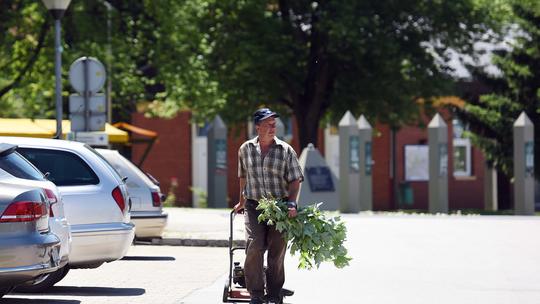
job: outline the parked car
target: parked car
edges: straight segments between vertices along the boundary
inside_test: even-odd
[[[122,177],[127,177],[126,183],[132,204],[131,214],[131,218],[136,227],[135,234],[136,238],[142,239],[147,238],[161,237],[167,222],[168,214],[164,212],[162,202],[164,197],[158,185],[145,173],[116,150],[96,149],[119,173]]]
[[[1,180],[0,183],[0,298],[14,287],[22,283],[38,279],[44,275],[56,271],[60,268],[60,239],[49,229],[49,214],[50,206],[43,189],[25,185],[4,184]]]
[[[41,291],[53,285],[64,277],[68,269],[67,264],[71,246],[71,237],[70,228],[64,214],[64,210],[62,198],[56,185],[46,179],[42,172],[41,172],[27,160],[15,151],[16,145],[0,143],[0,179],[4,185],[27,185],[43,189],[50,204],[49,213],[49,225],[51,230],[60,240],[60,249],[59,253],[60,261],[60,268],[54,272],[43,276],[39,281],[35,281],[27,284],[28,286],[21,286],[18,290]]]
[[[95,268],[106,262],[118,260],[126,254],[134,238],[134,225],[130,223],[129,200],[125,183],[115,170],[92,148],[84,143],[60,140],[16,137],[0,137],[0,142],[10,143],[18,145],[17,151],[32,163],[41,171],[47,174],[49,180],[56,184],[64,201],[65,214],[71,228],[72,238],[72,247],[68,264],[70,268]]]

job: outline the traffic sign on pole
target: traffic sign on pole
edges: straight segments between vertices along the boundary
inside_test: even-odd
[[[105,68],[101,62],[95,58],[89,57],[81,57],[73,62],[70,68],[69,75],[69,79],[73,89],[79,93],[71,95],[69,99],[70,111],[71,131],[74,132],[104,131],[107,119],[107,107],[105,95],[97,93],[103,88],[105,82],[106,76]]]

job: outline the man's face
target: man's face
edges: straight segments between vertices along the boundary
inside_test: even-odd
[[[270,117],[262,121],[257,125],[256,124],[256,129],[259,136],[259,137],[264,138],[272,138],[275,136],[276,130],[276,121],[274,117]]]

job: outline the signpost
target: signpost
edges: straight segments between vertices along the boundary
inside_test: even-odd
[[[106,73],[103,64],[95,58],[89,57],[81,57],[73,62],[69,71],[69,77],[70,83],[73,88],[79,94],[73,94],[69,97],[71,128],[71,132],[81,132],[104,131],[107,118],[107,108],[105,95],[98,93],[103,88],[106,78]]]

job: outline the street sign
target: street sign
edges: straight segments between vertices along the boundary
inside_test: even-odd
[[[101,90],[105,84],[106,74],[105,68],[101,62],[95,58],[91,57],[81,57],[72,63],[69,72],[69,81],[74,90],[83,95],[86,90],[91,94],[94,94]],[[85,85],[85,75],[87,79]]]
[[[69,103],[71,126],[71,132],[90,131],[104,131],[106,122],[106,98],[102,93],[88,98],[88,114],[85,110],[85,99],[82,95],[72,94],[69,98]]]
[[[70,68],[69,74],[69,78],[72,88],[80,94],[72,94],[69,99],[71,127],[71,132],[90,131],[104,131],[107,119],[107,108],[106,99],[104,94],[97,94],[103,87],[106,77],[105,69],[102,63],[95,58],[89,57],[81,57],[73,62]]]
[[[107,134],[103,132],[71,132],[67,134],[67,139],[69,140],[81,142],[85,143],[91,146],[107,146],[109,143],[108,134]]]
[[[107,108],[106,107],[106,99],[104,94],[96,94],[96,95],[89,97],[89,102],[88,106],[89,106],[90,115],[104,113],[106,113]],[[85,101],[83,96],[75,94],[71,94],[69,98],[69,104],[70,114],[80,113],[84,115],[85,105]]]
[[[84,115],[80,114],[70,114],[71,128],[71,132],[78,132],[85,131],[85,121],[87,122],[88,126],[87,126],[89,131],[104,131],[106,122],[106,113],[102,113],[91,116],[86,120]]]

